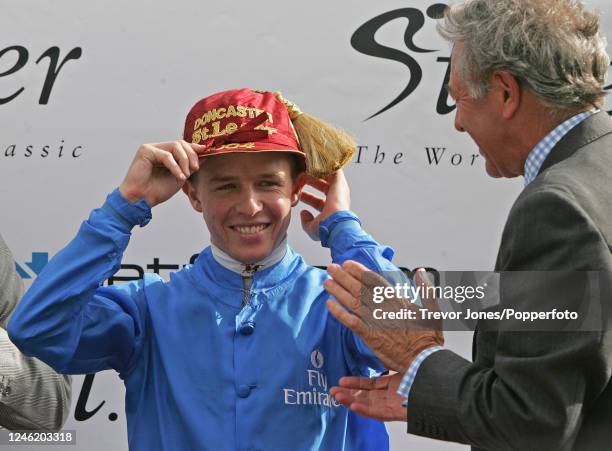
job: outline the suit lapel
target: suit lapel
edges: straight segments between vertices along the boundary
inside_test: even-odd
[[[576,126],[569,132],[557,143],[544,162],[541,167],[538,175],[550,167],[568,158],[572,155],[579,149],[607,134],[612,133],[612,120],[608,114],[602,111],[591,116]]]
[[[594,114],[576,126],[565,135],[554,147],[542,165],[538,173],[538,176],[546,170],[556,164],[570,157],[581,148],[606,135],[612,133],[612,118],[604,111]],[[494,270],[499,271],[503,266],[503,258],[500,245]],[[506,228],[503,229],[505,234]]]

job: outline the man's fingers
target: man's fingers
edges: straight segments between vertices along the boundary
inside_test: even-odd
[[[175,160],[178,164],[186,178],[190,176],[191,172],[189,159],[186,152],[183,148],[180,142],[176,141],[177,142],[171,142],[169,151],[173,156]]]
[[[331,184],[335,182],[339,182],[344,183],[348,185],[343,169],[340,169],[335,172],[331,174],[327,177],[327,181]]]
[[[207,151],[209,147],[205,145],[200,144],[196,144],[187,142],[187,143],[198,156],[198,157]]]
[[[355,297],[348,291],[344,287],[333,280],[326,280],[323,285],[326,290],[339,302],[351,311],[358,315],[360,308],[360,301],[359,297]]]
[[[148,145],[155,149],[165,153],[170,154],[175,161],[185,177],[189,177],[190,173],[189,166],[189,161],[187,155],[178,141],[170,141],[168,142],[156,143]],[[169,169],[171,168],[166,163],[167,157],[163,156],[156,152],[158,162],[160,162]]]
[[[339,383],[342,388],[357,390],[370,390],[380,388],[384,388],[386,385],[383,378],[369,378],[365,377],[346,376],[339,379]],[[380,380],[383,379],[382,386]]]
[[[307,176],[307,184],[324,193],[327,194],[328,190],[329,190],[330,184],[326,181],[324,179],[316,178],[311,176]]]
[[[367,333],[367,329],[364,323],[356,316],[350,313],[346,310],[337,302],[330,300],[329,299],[326,303],[328,309],[333,316],[342,324],[354,332],[361,336],[365,335]]]
[[[325,205],[325,199],[319,196],[313,194],[306,191],[302,191],[300,195],[300,200],[303,202],[319,211],[322,211]]]
[[[329,188],[336,189],[343,189],[350,190],[347,180],[342,169],[341,169],[329,175],[323,180],[328,184]]]
[[[392,376],[382,376],[374,379],[350,376],[341,378],[339,382],[340,386],[331,388],[330,392],[338,402],[349,407],[352,410],[360,415],[385,421],[405,421],[407,414],[406,409],[401,406],[403,399],[395,393],[397,384],[391,382],[400,375],[396,374]]]
[[[302,210],[300,213],[300,218],[303,229],[304,228],[311,222],[314,220],[314,215],[310,212],[306,210]]]
[[[391,416],[387,416],[385,406],[379,404],[384,401],[380,399],[372,399],[371,393],[367,390],[351,389],[340,387],[332,387],[330,392],[336,401],[362,416],[382,420],[392,419]]]
[[[152,152],[156,162],[162,165],[167,168],[170,173],[178,180],[180,185],[182,185],[186,179],[186,177],[182,170],[176,161],[172,153],[158,148],[152,148]]]
[[[337,402],[349,408],[353,411],[364,417],[373,418],[384,420],[386,418],[381,418],[376,416],[367,399],[361,399],[360,393],[356,393],[351,390],[344,390],[340,389],[332,394]]]
[[[336,401],[348,407],[351,403],[355,401],[355,398],[353,394],[353,390],[347,389],[340,387],[333,387],[330,389],[330,393],[336,400]]]
[[[356,261],[348,260],[341,267],[352,277],[360,282],[361,288],[367,288],[369,292],[372,288],[381,286],[383,287],[390,286],[389,282],[385,278],[373,271],[372,271]]]
[[[183,140],[179,141],[189,159],[189,165],[191,170],[191,174],[195,172],[199,169],[199,156],[193,148],[191,144]]]
[[[332,264],[327,267],[328,274],[332,277],[335,282],[351,294],[351,295],[359,300],[363,293],[363,286],[360,280],[354,277],[347,271],[340,266],[336,264]]]
[[[364,281],[364,275],[373,271],[367,268],[362,264],[352,260],[348,260],[342,264],[342,268],[349,274],[354,278],[358,280],[363,283]]]

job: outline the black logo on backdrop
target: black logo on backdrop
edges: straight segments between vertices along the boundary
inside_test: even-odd
[[[65,63],[71,60],[75,60],[80,58],[82,54],[82,48],[76,47],[71,50],[60,60],[61,53],[59,47],[54,46],[44,51],[36,61],[36,64],[40,64],[43,60],[48,59],[48,67],[39,98],[39,104],[47,104],[49,100],[53,87]],[[25,47],[18,45],[13,45],[0,50],[0,60],[6,56],[10,59],[10,55],[16,53],[17,58],[13,66],[4,72],[0,73],[0,77],[7,77],[17,72],[27,65],[29,58],[29,52]],[[9,95],[4,92],[0,92],[0,105],[8,103],[13,100],[26,89],[23,85]]]
[[[366,22],[355,31],[351,38],[351,44],[354,49],[366,55],[399,62],[406,66],[409,71],[408,83],[398,96],[387,105],[366,119],[366,121],[386,111],[400,103],[415,91],[422,80],[423,72],[415,58],[405,51],[382,45],[375,41],[375,33],[385,25],[399,18],[409,19],[404,34],[404,40],[407,50],[416,53],[430,53],[438,50],[425,49],[416,45],[414,41],[415,35],[424,27],[426,19],[425,15],[421,10],[414,8],[402,8],[384,13]],[[436,58],[438,62],[447,63],[447,71],[443,85],[441,89],[436,108],[439,114],[448,114],[454,110],[454,105],[448,105],[448,93],[446,87],[450,73],[450,58]],[[437,3],[427,8],[426,15],[432,19],[440,18],[447,4]]]
[[[72,60],[78,60],[82,55],[82,47],[75,47],[67,52],[61,51],[59,47],[55,46],[50,47],[41,54],[35,62],[40,68],[44,68],[47,62],[46,70],[42,71],[44,78],[41,85],[24,87],[15,74],[28,65],[30,58],[30,53],[26,47],[19,45],[13,45],[0,50],[0,106],[8,103],[14,100],[27,89],[41,90],[37,104],[44,105],[48,104],[55,84],[67,63]],[[11,158],[39,158],[46,159],[50,157],[70,159],[78,159],[84,152],[83,146],[60,138],[50,139],[41,139],[37,133],[28,133],[28,142],[20,142],[12,141],[0,143],[0,157]],[[32,138],[35,142],[30,141]]]
[[[409,72],[408,83],[398,96],[387,105],[366,119],[368,120],[381,114],[397,105],[408,97],[418,88],[423,76],[423,72],[421,67],[414,57],[405,51],[382,45],[375,41],[375,33],[385,25],[401,17],[409,20],[404,33],[404,42],[407,50],[416,53],[430,53],[438,50],[425,49],[418,46],[414,43],[415,35],[424,27],[426,20],[426,16],[432,19],[441,18],[447,5],[442,3],[436,3],[427,8],[425,14],[417,8],[401,8],[384,13],[371,19],[359,27],[353,34],[351,38],[351,46],[357,51],[366,55],[399,62],[406,66]],[[447,88],[450,76],[450,57],[438,57],[435,61],[447,64],[445,77],[437,99],[436,112],[442,116],[455,110],[455,104],[449,105],[449,98]],[[612,91],[612,83],[603,89],[607,91]],[[612,115],[612,109],[607,113]]]

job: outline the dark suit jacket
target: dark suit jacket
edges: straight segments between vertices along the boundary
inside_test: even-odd
[[[418,372],[408,400],[408,432],[433,438],[471,444],[475,448],[490,450],[612,450],[612,333],[610,324],[597,330],[576,332],[478,330],[474,338],[474,361],[470,362],[448,350],[439,351],[425,360]],[[498,271],[601,270],[604,281],[612,272],[612,119],[602,111],[592,116],[570,131],[556,146],[546,160],[538,176],[520,195],[511,210],[503,234],[496,266]],[[595,296],[569,296],[560,298],[561,307],[584,312],[601,301]],[[522,307],[539,311],[540,296],[523,296]],[[501,289],[500,305],[514,301],[512,291]],[[602,300],[604,310],[610,308],[612,301],[608,296]]]

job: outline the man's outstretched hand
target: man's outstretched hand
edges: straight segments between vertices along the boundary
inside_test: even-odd
[[[340,379],[340,387],[332,387],[330,392],[338,402],[348,407],[355,412],[363,416],[376,419],[383,421],[407,421],[407,409],[401,405],[406,400],[396,393],[402,378],[402,374],[396,373],[396,374],[383,376],[376,378],[352,377],[344,377]]]
[[[181,188],[191,174],[199,169],[199,160],[196,151],[204,147],[182,141],[175,141],[141,145],[136,154],[120,187],[120,191],[123,197],[130,202],[134,202],[143,198],[151,208],[169,199]]]
[[[442,321],[433,319],[422,319],[422,310],[439,311],[435,298],[428,296],[427,284],[424,270],[417,270],[415,279],[416,286],[420,288],[422,306],[413,303],[408,299],[391,297],[378,304],[373,301],[375,287],[389,287],[390,285],[383,277],[369,270],[363,265],[349,260],[341,266],[333,264],[328,267],[328,272],[332,278],[324,282],[324,287],[337,301],[327,300],[327,308],[337,320],[361,337],[365,343],[376,355],[385,367],[403,374],[420,352],[431,347],[443,345]],[[399,313],[406,311],[414,312],[415,319],[378,319],[374,313],[378,309],[387,312]]]

